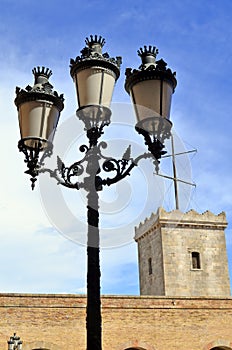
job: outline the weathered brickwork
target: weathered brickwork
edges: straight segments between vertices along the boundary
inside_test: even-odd
[[[192,210],[187,213],[183,213],[177,210],[171,212],[167,212],[160,207],[159,210],[143,223],[140,224],[135,231],[135,239],[138,243],[139,259],[140,291],[142,295],[190,296],[230,296],[230,288],[227,255],[224,231],[227,225],[225,213],[215,215],[208,211],[202,214],[200,214]],[[193,259],[199,266],[193,267]],[[152,266],[149,266],[149,259],[151,259]],[[197,254],[198,259],[193,257]]]
[[[195,298],[181,297],[177,298],[159,297],[102,296],[103,337],[103,350],[124,350],[130,348],[142,350],[209,350],[218,347],[222,349],[232,349],[232,298]],[[86,300],[85,296],[71,295],[34,295],[0,294],[0,346],[2,350],[7,349],[7,340],[16,331],[23,341],[23,350],[29,350],[43,348],[53,350],[59,350],[64,349],[68,350],[85,349],[85,314]]]

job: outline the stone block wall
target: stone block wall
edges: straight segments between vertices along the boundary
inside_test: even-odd
[[[225,213],[215,215],[208,211],[202,214],[200,214],[192,210],[187,213],[183,213],[177,210],[171,212],[167,212],[161,208],[135,230],[135,239],[138,243],[139,259],[140,291],[142,295],[190,296],[230,296],[230,287],[227,254],[226,250],[225,233],[224,231],[227,225]],[[195,252],[199,255],[199,267],[194,269],[193,265],[192,256]],[[149,258],[152,262],[152,273],[149,272]]]

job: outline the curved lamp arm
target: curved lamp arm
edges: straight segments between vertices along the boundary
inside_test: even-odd
[[[98,191],[102,190],[102,187],[106,185],[109,186],[120,181],[131,174],[132,169],[137,166],[140,160],[149,158],[153,159],[157,171],[158,168],[159,160],[155,158],[153,154],[149,152],[138,155],[135,159],[131,158],[131,146],[128,147],[121,159],[117,159],[104,156],[101,151],[101,148],[106,148],[107,144],[104,142],[100,142],[99,145],[92,147],[88,147],[85,145],[80,146],[80,151],[85,153],[84,157],[79,161],[73,163],[70,167],[66,167],[60,157],[57,157],[57,168],[53,170],[46,168],[40,167],[37,173],[47,173],[51,176],[49,177],[57,179],[57,183],[69,188],[73,188],[78,190],[82,188],[89,192],[90,186],[94,185],[96,190]],[[84,178],[83,182],[75,181],[72,180],[82,175],[85,170],[83,163],[87,163],[86,172],[90,175]],[[114,177],[108,177],[104,179],[99,175],[102,170],[108,173],[113,173]],[[100,166],[100,160],[104,161]]]
[[[110,159],[104,162],[103,165],[103,170],[107,172],[111,172],[112,171],[116,172],[116,175],[112,178],[107,177],[107,178],[102,180],[102,185],[105,185],[109,186],[113,184],[118,182],[130,174],[133,168],[138,165],[138,162],[142,159],[153,158],[154,160],[154,156],[150,153],[145,153],[141,155],[134,159],[132,158],[126,159],[128,158],[123,158],[119,160],[114,159]],[[156,164],[157,160],[155,158],[154,163]],[[129,147],[127,150],[128,151]]]

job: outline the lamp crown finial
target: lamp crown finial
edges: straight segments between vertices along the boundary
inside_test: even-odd
[[[156,56],[159,52],[159,51],[155,46],[149,45],[150,46],[144,45],[144,47],[139,47],[141,48],[137,51],[139,56],[141,57],[145,56],[152,55],[156,57]]]
[[[34,74],[35,82],[34,84],[49,83],[48,80],[52,74],[52,72],[49,68],[45,68],[44,66],[41,67],[37,66],[32,69],[32,73]]]
[[[90,38],[86,37],[85,42],[88,47],[91,48],[95,45],[99,45],[102,48],[103,47],[105,43],[105,39],[101,36],[95,35],[90,35]]]
[[[50,68],[46,68],[43,66],[41,67],[37,66],[32,69],[32,73],[34,74],[35,78],[40,77],[38,76],[42,76],[48,79],[49,79],[52,74],[52,70],[48,69]]]
[[[154,46],[149,45],[149,46],[144,45],[144,48],[141,48],[137,51],[138,55],[142,58],[148,56],[154,56],[156,58],[157,53],[158,55],[158,49]]]
[[[137,52],[140,57],[142,61],[142,65],[139,67],[147,67],[151,65],[155,65],[156,61],[156,56],[158,53],[158,49],[154,46],[149,45],[149,46],[144,45],[144,47],[139,49]]]

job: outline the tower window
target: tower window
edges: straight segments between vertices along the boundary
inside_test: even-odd
[[[148,261],[148,265],[149,275],[153,274],[152,273],[152,258],[149,258]]]
[[[199,269],[201,268],[200,259],[200,253],[198,252],[193,252],[191,253],[192,257],[192,269]]]

